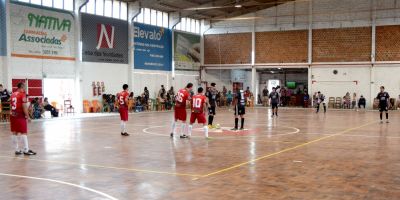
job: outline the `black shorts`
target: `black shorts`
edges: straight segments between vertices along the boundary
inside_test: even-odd
[[[216,115],[216,107],[214,106],[212,106],[208,108],[209,115]]]
[[[388,107],[387,104],[379,104],[379,111],[382,112],[386,111],[387,112],[388,111]]]
[[[277,108],[278,108],[278,103],[271,103],[271,105],[272,109]]]
[[[235,108],[235,116],[238,115],[245,115],[245,106],[240,106],[236,105]]]

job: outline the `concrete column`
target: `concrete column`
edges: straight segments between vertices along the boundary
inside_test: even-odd
[[[81,18],[80,11],[79,9],[85,5],[90,0],[79,0],[75,1],[74,9],[75,27],[75,59],[76,57],[75,64],[75,99],[77,100],[73,100],[74,107],[75,107],[77,112],[81,112],[83,111],[82,102],[83,91],[81,83],[82,81],[82,47],[81,26]]]
[[[129,59],[129,66],[127,70],[128,79],[128,83],[131,89],[133,89],[134,80],[133,80],[134,60],[134,23],[133,21],[135,17],[139,14],[141,10],[139,2],[138,1],[133,3],[128,3],[128,18],[129,22],[128,33],[128,40],[129,56],[128,61]]]
[[[312,33],[313,25],[313,11],[312,0],[310,0],[309,3],[309,18],[308,35],[308,64],[311,65],[312,63],[312,37],[313,31]]]
[[[251,90],[255,98],[254,98],[257,103],[257,96],[258,96],[256,88],[256,78],[257,80],[256,74],[257,74],[255,66],[255,42],[256,38],[255,33],[255,20],[253,20],[253,25],[251,41],[252,50],[251,51],[251,63],[252,67],[251,82]],[[256,17],[256,15],[254,12],[254,17]]]

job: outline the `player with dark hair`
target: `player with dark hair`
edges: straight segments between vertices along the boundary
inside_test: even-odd
[[[11,107],[10,124],[12,135],[12,141],[14,145],[16,155],[22,155],[20,154],[29,155],[36,155],[36,152],[29,149],[27,134],[27,121],[29,120],[28,105],[25,90],[25,83],[18,83],[17,88],[18,88],[16,92],[12,93],[11,98]],[[21,141],[24,145],[23,151],[19,149],[19,141]]]
[[[208,111],[209,115],[208,120],[208,127],[210,128],[214,128],[213,125],[214,116],[216,115],[217,98],[218,92],[215,86],[217,85],[215,83],[211,83],[211,86],[207,92],[206,95],[208,99],[209,104]]]
[[[232,130],[236,131],[238,129],[239,115],[241,119],[241,125],[240,130],[244,130],[244,120],[246,101],[247,100],[245,94],[243,90],[237,90],[233,101],[233,105],[235,105],[235,126]]]
[[[385,90],[384,86],[381,86],[380,88],[380,92],[378,94],[376,98],[379,100],[379,105],[380,119],[380,123],[383,123],[382,119],[383,115],[382,117],[384,110],[386,113],[386,123],[389,123],[388,116],[388,110],[390,103],[389,101],[390,97],[389,95]]]
[[[176,131],[176,124],[178,120],[182,122],[181,127],[180,134],[180,138],[187,138],[187,135],[185,134],[186,122],[187,118],[186,107],[187,102],[190,98],[190,94],[192,90],[193,86],[193,84],[192,83],[188,83],[185,88],[178,91],[175,98],[174,120],[172,123],[172,130],[170,136],[173,137]]]
[[[203,124],[203,128],[205,135],[206,139],[209,139],[208,134],[208,128],[206,119],[205,114],[208,102],[207,101],[207,97],[203,95],[203,88],[199,86],[198,90],[198,94],[193,96],[191,102],[192,100],[191,107],[191,111],[190,124],[188,129],[188,133],[190,137],[191,136],[193,124],[194,124],[197,119],[198,124]]]
[[[276,88],[274,87],[273,86],[272,91],[269,95],[270,103],[272,110],[272,118],[275,114],[276,116],[277,118],[278,116],[278,109],[279,99],[279,95],[277,91],[276,93]]]
[[[128,116],[129,107],[128,109],[129,95],[129,89],[128,91],[129,86],[126,84],[124,84],[122,88],[123,88],[123,91],[117,94],[117,98],[119,106],[119,110],[121,122],[121,135],[124,136],[129,136],[129,135],[126,131],[126,123],[128,120]]]
[[[317,107],[316,113],[318,113],[320,108],[320,104],[322,103],[323,104],[324,112],[325,114],[326,112],[326,105],[324,101],[325,100],[325,96],[319,91],[317,92],[316,101],[316,109]]]

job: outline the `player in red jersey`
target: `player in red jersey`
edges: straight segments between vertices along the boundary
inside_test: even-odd
[[[129,136],[129,135],[126,131],[126,123],[128,120],[128,101],[129,95],[128,86],[129,85],[125,84],[123,86],[123,91],[119,93],[118,92],[117,98],[119,106],[119,110],[121,122],[121,135],[124,136]]]
[[[172,130],[170,136],[173,137],[176,131],[175,128],[176,128],[176,124],[178,120],[182,122],[181,127],[180,138],[187,138],[186,134],[184,132],[186,125],[186,120],[187,116],[186,109],[186,104],[187,102],[190,98],[190,93],[192,90],[193,85],[192,83],[188,83],[186,87],[186,88],[179,90],[176,96],[175,101],[174,117],[174,121],[172,123]]]
[[[192,128],[193,124],[196,120],[197,119],[198,124],[203,124],[203,128],[205,133],[205,137],[209,140],[208,134],[208,130],[207,121],[205,116],[206,110],[208,107],[208,103],[207,98],[203,93],[203,88],[201,87],[199,88],[198,89],[198,94],[192,97],[191,111],[190,124],[188,130],[188,135],[191,136]]]
[[[18,83],[17,87],[18,87],[17,91],[11,95],[11,109],[10,124],[12,135],[12,141],[14,145],[15,149],[15,154],[18,155],[24,154],[25,155],[36,155],[36,153],[29,149],[27,134],[27,122],[29,119],[28,109],[28,105],[26,96],[25,91],[25,83]],[[18,141],[23,142],[24,146],[23,152],[19,148]]]

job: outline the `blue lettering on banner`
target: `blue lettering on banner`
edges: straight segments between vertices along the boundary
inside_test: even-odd
[[[7,44],[6,35],[6,23],[5,0],[0,0],[0,56],[6,56],[7,53],[6,48]]]
[[[138,23],[134,23],[134,68],[137,69],[154,70],[171,71],[172,67],[172,33],[170,29],[149,25]]]

